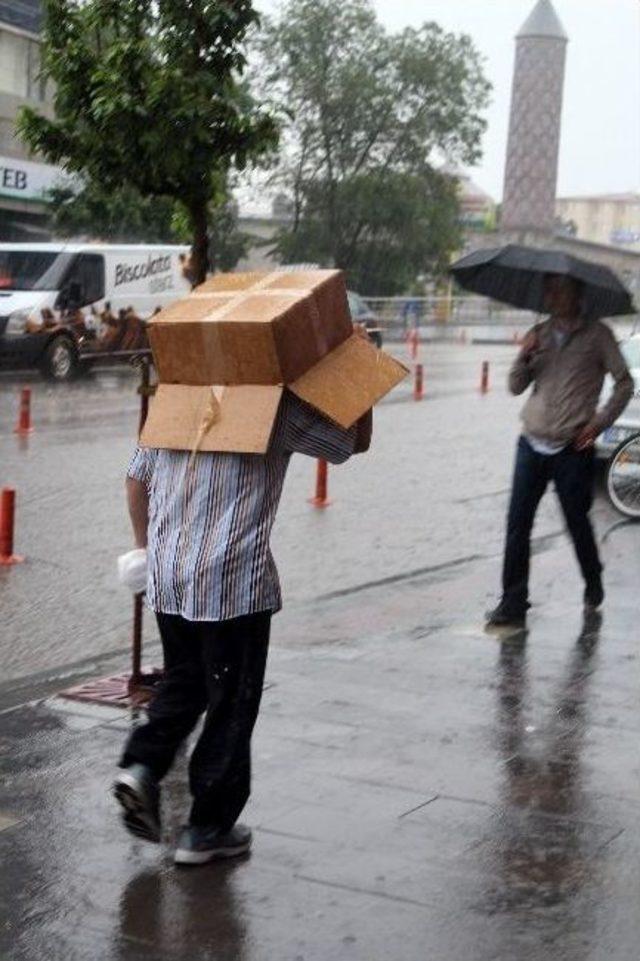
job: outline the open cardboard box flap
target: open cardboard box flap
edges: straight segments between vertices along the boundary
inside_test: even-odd
[[[149,414],[140,439],[141,446],[147,447],[189,451],[196,449],[207,452],[263,454],[267,451],[283,390],[283,387],[246,385],[231,387],[212,387],[160,384],[155,395],[151,400]],[[218,404],[217,417],[201,438],[201,430],[209,412],[213,392]]]
[[[292,392],[343,428],[349,428],[378,401],[404,379],[408,372],[405,367],[389,355],[377,349],[361,336],[354,335],[323,358],[310,370],[288,387]]]

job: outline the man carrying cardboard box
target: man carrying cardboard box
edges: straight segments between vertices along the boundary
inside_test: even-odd
[[[250,741],[261,698],[272,614],[281,608],[280,588],[269,541],[291,453],[301,453],[337,464],[370,447],[372,404],[404,376],[404,369],[352,331],[342,274],[316,271],[309,274],[231,275],[218,277],[155,318],[148,328],[160,384],[148,421],[128,469],[127,492],[136,548],[148,554],[147,602],[156,613],[165,656],[164,680],[150,707],[148,722],[135,729],[126,743],[114,789],[128,831],[154,843],[160,841],[160,784],[179,748],[206,711],[203,728],[190,759],[191,814],[174,853],[176,864],[197,864],[246,852],[251,844],[251,831],[236,822],[250,794]]]

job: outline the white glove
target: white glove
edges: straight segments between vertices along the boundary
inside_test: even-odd
[[[146,591],[147,577],[147,549],[135,549],[118,557],[117,565],[118,567],[118,576],[120,583],[136,594]]]

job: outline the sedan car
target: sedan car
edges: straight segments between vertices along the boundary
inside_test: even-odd
[[[378,348],[382,348],[382,330],[379,319],[362,298],[360,295],[352,291],[348,291],[348,298],[349,306],[353,322],[357,324],[364,324],[370,339]]]
[[[599,458],[608,459],[615,451],[620,444],[634,434],[640,434],[640,334],[634,334],[622,342],[620,346],[635,383],[635,395],[621,416],[614,425],[603,432],[596,444],[596,453]],[[603,391],[603,401],[609,396],[612,390],[611,378],[607,377]]]

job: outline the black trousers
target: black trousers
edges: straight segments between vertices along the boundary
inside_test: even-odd
[[[133,730],[120,763],[123,768],[135,762],[145,764],[159,781],[167,773],[180,746],[206,710],[203,728],[190,760],[189,779],[193,801],[189,823],[200,826],[213,826],[225,832],[232,827],[249,798],[251,777],[250,740],[260,705],[269,641],[271,611],[220,622],[193,622],[176,615],[157,614],[164,652],[165,670],[163,681],[149,708],[147,722]]]
[[[525,438],[521,437],[518,443],[511,499],[508,518],[503,573],[503,605],[513,615],[523,614],[528,606],[528,590],[531,534],[537,509],[549,482],[553,480],[585,583],[589,584],[600,579],[602,568],[589,514],[592,505],[595,462],[593,450],[579,452],[569,447],[552,456],[541,455],[534,450]]]

